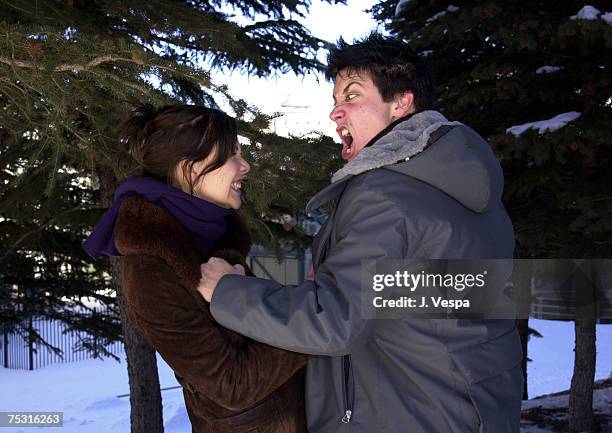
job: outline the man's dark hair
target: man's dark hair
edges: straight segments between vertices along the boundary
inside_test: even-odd
[[[432,108],[435,93],[432,75],[426,63],[405,43],[398,39],[386,37],[374,32],[361,40],[356,40],[351,45],[340,38],[335,46],[329,51],[326,73],[327,79],[333,80],[339,72],[345,70],[351,73],[368,73],[385,102],[390,102],[396,95],[408,91],[413,92],[416,111],[426,110]]]

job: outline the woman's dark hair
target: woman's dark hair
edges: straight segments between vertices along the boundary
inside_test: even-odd
[[[183,173],[192,194],[194,187],[204,175],[222,166],[238,150],[237,129],[235,120],[221,111],[215,109],[189,105],[170,105],[157,109],[150,104],[137,104],[129,117],[120,127],[119,139],[135,160],[141,164],[143,175],[150,176],[171,184],[175,183],[175,168],[179,162],[184,161]],[[193,179],[191,175],[194,164],[207,158],[214,153],[214,159]]]
[[[349,44],[340,37],[336,46],[331,48],[328,57],[328,65],[326,69],[326,75],[327,79],[333,80],[339,72],[345,70],[352,73],[368,73],[385,102],[390,102],[396,95],[408,91],[413,92],[415,108],[419,111],[430,109],[433,105],[435,92],[432,75],[426,63],[405,43],[398,39],[385,37],[373,31],[373,33],[361,40],[356,40],[353,44]]]

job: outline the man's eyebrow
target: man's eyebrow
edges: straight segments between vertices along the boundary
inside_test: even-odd
[[[350,81],[344,86],[344,88],[340,94],[344,94],[343,95],[347,93],[349,89],[353,84],[357,84],[358,85],[363,86],[361,82],[357,80],[354,79]],[[336,100],[336,96],[334,95],[332,97],[335,104]]]

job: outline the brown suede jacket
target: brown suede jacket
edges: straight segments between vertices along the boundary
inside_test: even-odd
[[[304,413],[302,368],[307,361],[307,356],[278,349],[248,339],[218,325],[209,312],[209,306],[196,290],[200,277],[200,263],[213,255],[225,258],[232,264],[241,263],[250,274],[244,258],[250,247],[250,237],[235,211],[228,218],[226,232],[210,251],[203,252],[199,250],[189,231],[167,212],[138,196],[124,199],[119,212],[115,235],[116,248],[124,255],[123,276],[123,297],[128,318],[171,367],[182,385],[187,409],[194,433],[222,432],[241,433],[293,433],[306,432]]]

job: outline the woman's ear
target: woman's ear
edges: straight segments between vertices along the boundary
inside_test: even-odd
[[[414,101],[414,94],[411,92],[404,92],[397,95],[394,100],[392,118],[398,119],[407,115],[415,112]]]
[[[188,178],[185,176],[191,175],[186,171],[188,171],[187,160],[183,159],[177,163],[174,170],[173,177],[173,184],[177,187],[186,192],[189,192],[189,185]]]

